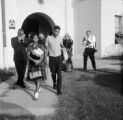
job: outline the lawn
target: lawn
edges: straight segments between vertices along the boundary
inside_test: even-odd
[[[8,69],[0,69],[0,83],[6,81],[7,80],[12,76],[16,74],[16,72],[15,68],[10,68]]]
[[[77,69],[79,70],[75,70],[71,73],[67,73],[69,74],[64,73],[63,78],[63,90],[64,90],[63,94],[59,99],[58,111],[54,119],[59,120],[123,120],[123,95],[121,94],[122,84],[121,77],[119,72],[109,69],[101,69],[95,72],[95,71],[82,72],[82,70]]]

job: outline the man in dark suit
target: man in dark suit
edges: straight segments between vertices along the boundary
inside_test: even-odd
[[[23,82],[26,67],[26,63],[27,57],[25,47],[28,45],[24,43],[25,35],[22,29],[19,29],[17,34],[19,34],[15,37],[11,38],[11,44],[14,50],[14,61],[16,69],[18,75],[18,79],[16,83],[18,85],[23,88],[24,88],[26,87],[24,81]]]

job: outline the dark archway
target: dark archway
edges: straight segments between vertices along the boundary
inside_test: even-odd
[[[26,35],[28,35],[28,33],[34,32],[39,34],[40,33],[44,33],[45,36],[53,34],[52,33],[52,31],[55,24],[53,20],[47,15],[43,13],[41,13],[37,12],[39,13],[34,13],[28,16],[24,21],[22,25],[22,29],[23,29]]]

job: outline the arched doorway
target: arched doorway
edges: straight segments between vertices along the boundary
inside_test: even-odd
[[[50,35],[52,34],[52,30],[55,24],[51,18],[47,15],[43,13],[34,13],[30,15],[24,20],[24,21],[22,25],[22,29],[23,29],[26,35],[29,35],[27,34],[33,32],[38,33],[44,33],[45,36]]]

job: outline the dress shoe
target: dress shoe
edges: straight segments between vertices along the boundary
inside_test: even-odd
[[[62,93],[63,92],[59,91],[58,90],[57,95],[61,95]]]
[[[23,88],[26,88],[26,86],[27,85],[23,84],[18,85]]]
[[[53,84],[53,89],[57,89],[57,85],[55,84]]]
[[[39,93],[37,91],[34,95],[34,99],[37,100],[38,100],[39,96]]]

